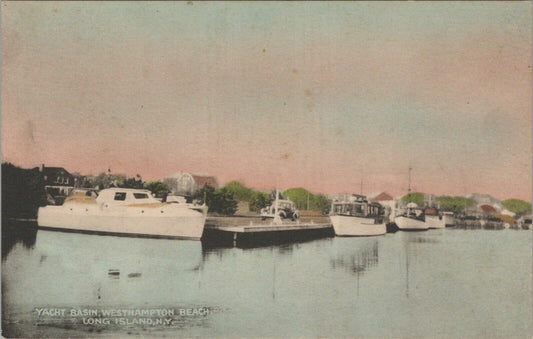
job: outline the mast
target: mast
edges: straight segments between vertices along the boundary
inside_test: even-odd
[[[408,171],[408,194],[412,193],[411,192],[411,172],[412,168],[413,167],[409,166]]]

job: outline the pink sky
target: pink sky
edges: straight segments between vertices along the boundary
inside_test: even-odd
[[[2,159],[20,166],[62,166],[70,171],[95,174],[111,168],[113,172],[156,179],[178,171],[215,174],[222,183],[235,179],[261,189],[303,187],[321,193],[359,192],[362,180],[364,194],[383,191],[401,195],[407,188],[407,167],[413,166],[413,189],[436,194],[488,193],[500,199],[519,198],[531,201],[531,6],[529,2],[317,3],[133,3],[67,3],[3,2],[2,13]]]

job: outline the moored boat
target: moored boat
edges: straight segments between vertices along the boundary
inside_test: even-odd
[[[154,198],[148,190],[138,189],[110,188],[101,191],[96,198],[90,195],[77,193],[67,198],[62,206],[47,206],[39,208],[37,221],[39,227],[57,230],[112,234],[187,239],[199,240],[202,236],[207,212],[207,206],[203,205],[163,203]]]
[[[426,226],[430,229],[434,229],[445,228],[445,221],[442,214],[436,209],[431,207],[427,207],[424,211],[425,220]]]
[[[445,227],[454,227],[456,223],[454,214],[455,213],[446,211],[441,213],[444,221]]]
[[[357,195],[353,195],[349,201],[336,201],[332,203],[329,217],[337,236],[371,236],[382,235],[387,232],[385,223],[383,219],[383,208],[377,203],[369,203],[364,196]]]
[[[400,230],[428,230],[428,226],[425,221],[424,211],[420,208],[414,203],[409,203],[404,211],[395,217],[394,221]]]

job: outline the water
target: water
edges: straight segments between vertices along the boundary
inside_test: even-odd
[[[531,337],[531,233],[527,231],[445,230],[420,232],[401,232],[373,238],[327,238],[301,243],[245,249],[235,248],[207,248],[200,242],[87,235],[46,231],[19,231],[2,245],[3,336],[74,336],[117,335],[231,337],[491,337]],[[154,325],[115,323],[118,316],[108,317],[111,323],[87,324],[89,317],[67,315],[73,309],[103,311],[122,309],[135,310],[166,309],[175,310],[170,323]],[[37,308],[66,309],[66,316],[38,316]],[[179,315],[187,309],[197,314]],[[128,322],[140,317],[130,316]]]

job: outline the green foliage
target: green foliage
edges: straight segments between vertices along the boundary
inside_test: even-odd
[[[245,201],[250,201],[254,191],[251,189],[246,187],[241,183],[237,181],[231,181],[224,186],[228,192],[231,192],[236,200]]]
[[[424,195],[425,194],[416,192],[417,193],[410,193],[406,195],[401,198],[401,201],[405,203],[405,204],[413,202],[417,204],[419,206],[424,206]]]
[[[322,195],[323,194],[319,194],[317,195],[313,195],[312,204],[310,204],[310,209],[320,211],[323,213],[327,213],[329,209],[329,203],[326,196]]]
[[[474,199],[457,196],[441,196],[436,198],[436,201],[440,209],[444,211],[450,211],[458,214],[462,212],[467,208],[472,206],[476,203]]]
[[[144,185],[141,177],[138,173],[135,177],[127,178],[122,181],[119,185],[119,187],[126,188],[133,188],[138,189],[143,188]],[[167,189],[168,191],[168,186]]]
[[[259,211],[269,203],[269,196],[267,193],[248,188],[241,183],[237,181],[231,181],[223,187],[228,192],[233,194],[233,198],[238,201],[249,201],[249,210],[255,212]]]
[[[531,213],[532,207],[531,203],[518,199],[509,199],[502,201],[502,205],[508,210],[518,215],[528,214]]]
[[[296,208],[301,210],[305,210],[307,209],[320,211],[325,212],[329,206],[327,199],[324,195],[320,194],[314,194],[310,192],[303,188],[292,188],[284,191],[283,194],[285,196],[294,203]]]
[[[301,210],[306,209],[307,209],[308,199],[310,204],[311,196],[312,195],[310,192],[303,188],[292,188],[284,191],[283,194],[286,197],[294,203],[296,208]]]
[[[249,210],[253,212],[259,212],[262,208],[266,207],[269,201],[269,195],[266,193],[258,191],[253,191],[251,197],[249,201]]]
[[[233,215],[237,210],[237,206],[238,204],[236,199],[234,199],[233,193],[225,187],[221,187],[223,188],[216,189],[213,198],[212,204],[215,211],[223,215]]]
[[[44,178],[38,168],[28,169],[24,169],[17,167],[10,163],[2,163],[2,217],[25,218],[36,218],[39,206],[45,206],[47,202],[46,197]]]
[[[150,190],[152,194],[153,194],[157,197],[162,197],[169,193],[169,186],[164,183],[160,181],[149,181],[144,184],[144,188]]]
[[[203,202],[205,197],[205,203],[209,208],[209,212],[214,213],[225,215],[232,215],[236,212],[238,203],[233,196],[233,192],[224,187],[218,189],[214,189],[213,187],[206,185],[201,189],[196,192],[192,197]]]

